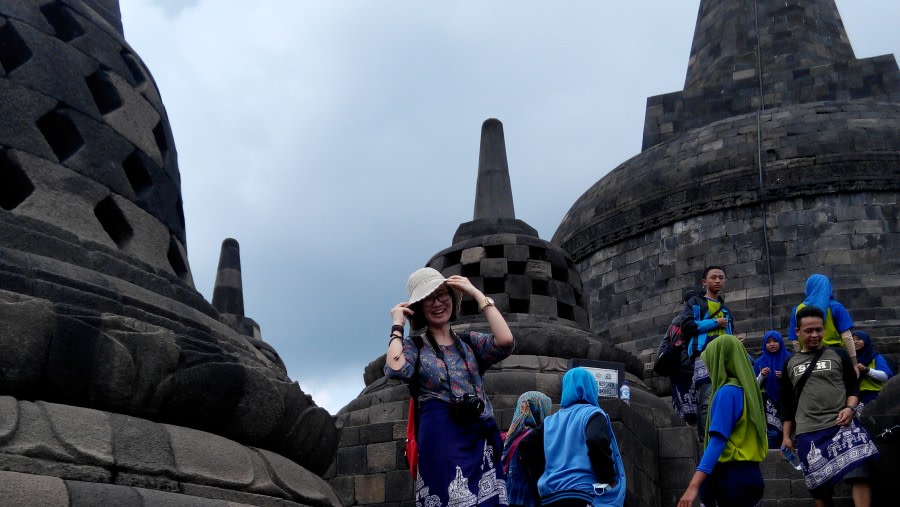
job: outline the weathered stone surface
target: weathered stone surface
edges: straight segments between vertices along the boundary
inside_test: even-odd
[[[0,227],[0,313],[0,368],[4,373],[2,394],[105,410],[218,432],[242,443],[270,448],[322,474],[333,460],[338,435],[324,410],[315,406],[289,378],[276,351],[262,342],[258,326],[249,317],[238,322],[223,316],[194,289],[187,257],[177,155],[164,108],[148,70],[123,39],[117,1],[31,2],[11,0],[0,5],[0,28],[4,44],[0,97],[7,106],[0,122],[0,169],[3,191]],[[227,387],[211,406],[203,401],[219,391],[208,387]]]
[[[253,480],[253,467],[249,450],[233,441],[208,433],[172,425],[163,425],[169,435],[177,473],[192,482],[238,488],[249,486]]]
[[[112,429],[115,458],[116,465],[125,469],[143,473],[173,476],[176,470],[168,433],[163,426],[142,419],[114,414],[110,414],[109,423]]]
[[[77,460],[82,463],[109,466],[113,465],[112,438],[112,433],[107,414],[96,410],[50,403],[37,402],[46,414],[54,433],[62,444],[77,453]]]
[[[75,458],[58,439],[51,426],[49,419],[41,406],[31,402],[22,401],[18,403],[18,425],[14,434],[2,447],[3,453],[16,454],[64,462],[74,462]]]
[[[57,478],[3,471],[0,474],[0,498],[9,505],[43,505],[49,507],[69,507],[69,495],[64,481]]]
[[[2,379],[9,392],[29,392],[40,379],[42,358],[46,356],[56,325],[56,317],[49,302],[26,297],[0,290],[0,335],[9,338],[0,340],[0,369],[3,373]]]
[[[281,456],[266,450],[258,450],[269,465],[274,480],[280,487],[289,492],[294,500],[305,505],[328,507],[341,507],[340,501],[334,492],[325,481],[289,460]]]
[[[91,483],[79,481],[66,481],[64,486],[68,489],[70,506],[121,506],[140,505],[141,499],[138,493],[134,488],[117,485]]]

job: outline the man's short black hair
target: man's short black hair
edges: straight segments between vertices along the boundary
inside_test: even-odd
[[[822,309],[815,306],[805,306],[797,311],[795,317],[796,326],[798,329],[803,318],[812,317],[816,317],[820,319],[824,322],[825,318],[825,314]]]
[[[716,269],[720,270],[725,274],[725,269],[719,266],[706,266],[704,270],[701,279],[706,279],[707,276],[710,271]]]

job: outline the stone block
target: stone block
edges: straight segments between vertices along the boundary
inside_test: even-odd
[[[528,260],[529,256],[529,250],[528,246],[522,245],[504,245],[503,248],[504,256],[508,261],[519,262],[524,262]]]
[[[66,507],[70,505],[70,498],[64,481],[59,478],[13,472],[0,471],[0,496],[5,504],[18,506],[35,505],[41,505],[51,507]]]
[[[524,392],[536,389],[536,382],[535,378],[538,373],[527,371],[512,371],[497,375],[492,375],[492,385],[491,392],[509,394],[517,396]]]
[[[341,429],[340,447],[346,447],[358,445],[360,444],[360,430],[366,428],[366,426],[346,426]]]
[[[107,414],[96,410],[44,402],[35,402],[44,409],[55,434],[64,445],[78,453],[81,463],[105,466],[111,466],[114,462],[112,452],[112,432]]]
[[[369,423],[393,422],[401,419],[405,419],[408,413],[409,404],[408,400],[405,400],[369,407]]]
[[[358,505],[381,503],[385,502],[386,484],[386,478],[385,474],[380,473],[369,475],[359,475],[354,477],[355,483],[355,497]]]
[[[507,260],[502,258],[485,258],[480,260],[480,275],[485,278],[503,278],[508,272]]]
[[[462,251],[460,260],[460,264],[464,265],[468,265],[478,263],[482,260],[486,258],[486,252],[484,247],[479,246],[466,249]]]
[[[292,498],[305,505],[339,505],[339,500],[328,484],[321,478],[290,460],[282,456],[267,450],[260,449],[259,452],[268,465],[276,484],[291,494]]]
[[[45,414],[39,404],[23,401],[18,403],[18,416],[17,427],[11,438],[0,447],[3,453],[15,455],[26,455],[48,460],[66,462],[76,462],[75,456],[58,440]]]
[[[556,298],[534,294],[531,294],[529,298],[529,313],[535,315],[545,315],[553,317],[557,317],[557,302]]]
[[[154,474],[174,475],[175,465],[168,434],[163,426],[146,420],[118,414],[109,414],[109,423],[112,429],[113,443],[116,464],[120,469]]]
[[[342,476],[330,480],[329,484],[332,488],[344,506],[354,505],[356,503],[355,496],[355,478],[352,476]]]
[[[357,446],[344,448],[339,448],[337,454],[337,476],[343,476],[356,475],[365,474],[367,469],[366,450],[366,446],[361,445]]]
[[[765,484],[765,489],[763,497],[769,499],[789,498],[791,495],[791,484],[789,480],[779,479],[766,479]]]
[[[386,475],[385,496],[385,502],[398,502],[409,501],[414,498],[414,482],[408,470],[389,471]]]
[[[392,441],[366,445],[366,473],[386,472],[397,468],[397,443]]]
[[[495,365],[495,368],[499,368],[502,370],[510,369],[539,370],[540,367],[540,363],[536,355],[519,355],[515,354],[508,357]]]
[[[90,483],[78,481],[66,481],[66,487],[68,488],[70,505],[77,506],[89,506],[140,505],[141,500],[137,492],[134,488],[118,485],[102,484]]]
[[[553,400],[559,401],[561,397],[561,381],[562,375],[553,373],[539,373],[535,375],[535,390],[539,391],[547,395]]]
[[[233,487],[247,487],[253,480],[253,468],[249,449],[235,442],[213,434],[173,425],[164,425],[169,436],[178,475],[192,482]]]
[[[697,440],[695,430],[690,427],[680,427],[678,428],[660,428],[658,432],[659,454],[660,458],[688,458],[693,459],[696,453]]]
[[[385,422],[372,424],[359,428],[359,444],[368,444],[380,442],[393,441],[393,428],[394,422]]]
[[[550,262],[541,260],[529,259],[526,264],[525,274],[530,277],[539,280],[548,280],[552,278],[552,266]],[[563,281],[568,282],[568,279]]]

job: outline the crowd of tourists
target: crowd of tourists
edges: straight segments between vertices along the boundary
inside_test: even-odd
[[[654,369],[671,380],[673,408],[680,418],[695,426],[704,452],[678,506],[693,506],[698,498],[704,506],[758,506],[765,490],[760,465],[771,449],[780,449],[787,460],[796,458],[816,506],[829,504],[837,481],[849,481],[856,507],[868,506],[872,497],[867,478],[878,451],[856,417],[864,404],[872,401],[893,373],[888,362],[874,350],[868,333],[854,328],[848,310],[835,300],[828,277],[813,274],[806,283],[806,298],[791,311],[787,340],[776,329],[764,333],[762,352],[756,360],[749,355],[722,296],[727,277],[722,267],[710,266],[703,271],[700,287],[685,290],[680,308],[665,333]],[[408,382],[410,393],[407,457],[415,482],[416,504],[425,507],[506,505],[568,507],[625,505],[626,480],[623,463],[608,414],[599,405],[597,380],[586,368],[572,368],[563,377],[559,409],[551,414],[551,398],[538,391],[524,392],[519,398],[509,429],[502,436],[484,388],[484,370],[512,354],[514,335],[494,302],[463,276],[445,277],[432,268],[421,268],[408,277],[408,299],[391,308],[392,324],[384,370],[388,377]],[[450,324],[458,315],[463,294],[477,302],[491,332],[453,331]]]
[[[684,291],[684,309],[677,313],[661,343],[654,370],[670,378],[673,408],[682,419],[696,426],[704,451],[700,463],[678,506],[687,507],[699,496],[704,506],[758,506],[765,488],[758,464],[765,459],[768,449],[777,449],[804,474],[806,485],[816,506],[830,505],[837,482],[849,482],[855,506],[860,507],[871,505],[869,477],[878,452],[858,417],[864,405],[875,399],[893,372],[887,360],[875,351],[868,333],[855,328],[849,311],[835,299],[829,278],[818,273],[807,278],[804,300],[791,309],[786,341],[777,329],[764,332],[761,355],[754,360],[742,345],[744,334],[735,335],[733,318],[721,294],[726,279],[724,269],[712,265],[704,270],[700,287]]]

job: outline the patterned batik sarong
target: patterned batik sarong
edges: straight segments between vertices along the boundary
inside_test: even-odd
[[[693,381],[692,374],[688,372],[679,371],[670,376],[670,382],[672,393],[672,404],[677,416],[686,422],[691,423],[695,422],[697,417],[697,393]]]
[[[775,449],[779,448],[782,441],[783,425],[775,402],[763,393],[764,407],[764,411],[766,419],[767,431],[767,437],[770,449]]]
[[[502,446],[499,431],[493,419],[461,423],[451,420],[447,403],[437,400],[428,400],[420,408],[418,443],[419,459],[415,493],[416,507],[431,507],[508,506],[505,479],[500,461],[500,450]]]
[[[854,420],[848,426],[836,426],[813,432],[797,435],[797,450],[801,460],[807,488],[811,490],[823,485],[836,483],[849,472],[877,456],[878,452],[865,429]]]

